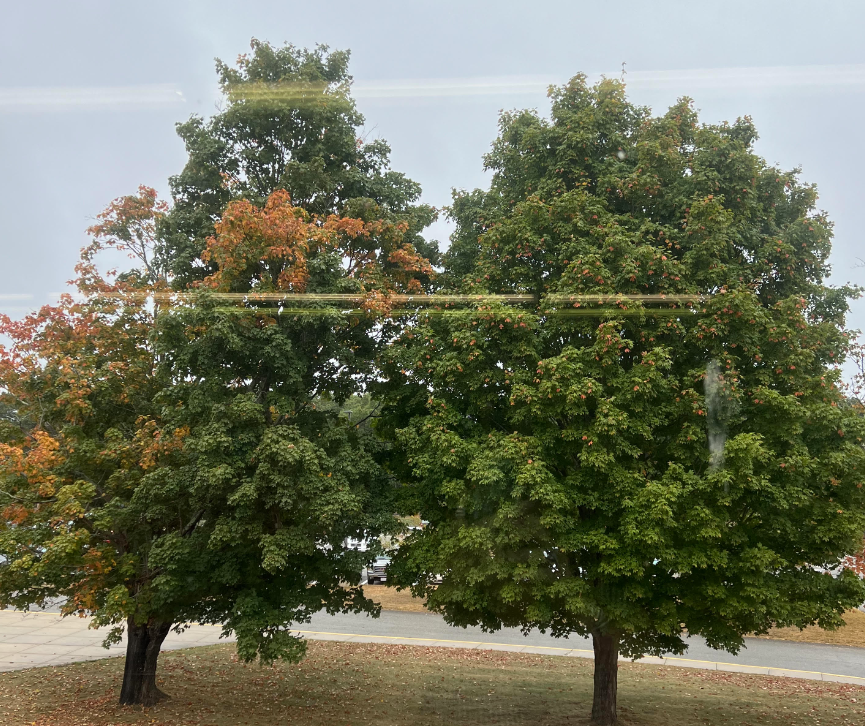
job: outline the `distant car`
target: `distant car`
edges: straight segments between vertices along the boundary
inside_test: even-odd
[[[390,557],[383,556],[376,558],[372,565],[367,568],[367,584],[371,585],[383,583],[387,581],[387,570],[391,561]]]

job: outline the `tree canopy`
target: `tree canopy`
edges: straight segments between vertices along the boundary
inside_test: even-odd
[[[363,119],[351,99],[347,52],[254,43],[233,67],[216,61],[225,107],[209,120],[194,117],[177,128],[190,156],[164,204],[149,187],[114,201],[96,222],[77,269],[77,293],[18,321],[0,317],[0,423],[0,608],[64,598],[63,613],[89,615],[117,641],[126,628],[128,648],[121,702],[150,705],[162,697],[154,679],[160,646],[169,631],[188,622],[213,623],[236,635],[242,659],[300,658],[304,646],[287,628],[319,611],[376,612],[358,584],[365,555],[347,543],[397,529],[396,510],[430,522],[405,540],[388,573],[456,625],[533,628],[592,636],[596,655],[593,724],[616,723],[617,657],[684,651],[686,633],[735,652],[747,634],[790,625],[837,627],[845,610],[865,600],[865,584],[850,568],[865,531],[865,418],[841,386],[840,366],[855,349],[844,321],[854,288],[827,285],[832,223],[817,208],[817,189],[757,155],[752,121],[704,125],[686,98],[659,116],[628,101],[623,84],[609,79],[589,87],[582,75],[551,91],[550,118],[528,111],[505,112],[485,167],[493,172],[491,189],[456,193],[449,213],[457,227],[445,256],[420,235],[437,212],[419,201],[419,185],[389,168],[387,143],[360,138]],[[138,267],[102,275],[95,257],[108,246],[127,252]],[[420,305],[419,293],[444,293]]]
[[[0,433],[0,523],[0,605],[25,606],[63,597],[63,613],[90,615],[97,626],[113,626],[106,640],[118,641],[125,627],[129,642],[121,702],[151,704],[163,696],[154,681],[159,648],[170,629],[188,622],[213,623],[236,635],[243,659],[300,658],[305,644],[286,629],[320,610],[377,612],[358,587],[364,561],[375,554],[352,551],[347,542],[395,530],[392,480],[381,464],[383,446],[366,423],[341,416],[342,405],[362,388],[378,348],[379,319],[392,293],[420,289],[419,277],[431,274],[430,265],[403,238],[407,225],[330,216],[323,219],[292,205],[285,191],[274,192],[261,209],[246,200],[230,201],[202,256],[214,270],[195,290],[174,294],[153,261],[159,217],[167,212],[144,187],[137,195],[116,200],[92,229],[95,238],[78,267],[78,301],[70,296],[19,321],[0,318],[0,329],[13,343],[0,351],[0,396],[5,414]],[[128,251],[144,268],[106,279],[99,273],[93,256],[106,246]]]
[[[701,124],[687,98],[659,117],[627,100],[623,84],[609,79],[591,87],[579,76],[553,91],[550,119],[528,111],[502,114],[499,137],[484,163],[494,173],[490,190],[455,194],[451,214],[457,226],[444,266],[445,292],[467,294],[473,302],[418,312],[385,355],[387,405],[381,431],[397,441],[404,456],[392,464],[406,483],[405,506],[431,523],[408,539],[393,564],[396,581],[420,594],[452,624],[532,627],[593,636],[596,653],[593,723],[615,723],[616,657],[684,651],[683,634],[702,635],[711,646],[736,651],[747,633],[764,633],[770,626],[840,625],[843,611],[865,600],[865,585],[850,571],[835,572],[845,555],[860,550],[865,522],[863,420],[839,389],[839,366],[851,344],[843,321],[852,289],[826,286],[832,225],[816,207],[816,189],[792,173],[769,166],[752,148],[758,134],[748,118],[729,124]]]
[[[288,45],[277,47],[253,39],[250,53],[239,56],[235,68],[217,59],[216,67],[225,107],[209,119],[194,116],[176,127],[189,155],[183,171],[170,179],[173,201],[171,212],[161,221],[161,255],[168,260],[180,284],[202,278],[208,270],[199,257],[229,201],[243,198],[261,207],[274,191],[286,191],[296,205],[316,215],[339,214],[355,218],[401,220],[407,224],[406,239],[435,264],[438,250],[419,234],[436,217],[434,208],[418,203],[421,186],[389,167],[390,148],[382,138],[368,141],[360,135],[364,120],[350,94],[349,53],[320,46],[310,50]]]
[[[94,238],[78,265],[77,294],[18,321],[0,317],[0,331],[12,341],[0,353],[0,603],[22,607],[64,597],[63,612],[92,615],[96,626],[112,625],[107,641],[129,636],[121,702],[150,704],[163,697],[154,680],[160,645],[170,629],[192,621],[217,624],[236,634],[243,659],[299,658],[304,646],[285,629],[321,609],[375,612],[358,587],[363,562],[376,552],[354,553],[346,542],[394,530],[393,480],[382,464],[385,446],[373,435],[368,418],[351,421],[342,409],[363,410],[369,401],[358,402],[393,324],[384,320],[395,293],[416,293],[430,287],[437,248],[419,236],[436,211],[418,202],[420,186],[389,168],[387,143],[358,138],[363,121],[351,98],[347,52],[274,46],[253,40],[251,54],[240,56],[235,67],[216,61],[226,107],[209,120],[194,117],[177,128],[190,156],[182,172],[171,179],[172,205],[160,201],[149,187],[113,202],[90,230]],[[133,257],[138,269],[102,276],[94,257],[109,246]]]

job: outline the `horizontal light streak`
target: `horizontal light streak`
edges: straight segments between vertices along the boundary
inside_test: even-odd
[[[588,73],[587,79],[592,83],[603,77],[623,78],[628,88],[634,90],[672,90],[682,93],[717,90],[838,88],[865,90],[865,64],[838,64],[834,65],[772,66],[658,70],[617,70],[606,73]],[[0,113],[88,110],[120,111],[170,108],[186,102],[184,94],[176,84],[144,84],[124,86],[33,86],[0,88]],[[550,86],[564,83],[567,78],[516,75],[454,78],[393,79],[358,81],[350,85],[350,95],[358,99],[397,99],[530,95],[544,95]],[[294,104],[321,103],[337,99],[348,86],[336,87],[321,83],[287,83],[267,84],[238,84],[228,91],[232,100],[269,103],[274,102]]]
[[[537,315],[562,317],[615,315],[620,316],[663,316],[697,312],[689,306],[706,301],[710,296],[678,294],[551,294],[540,299],[528,294],[442,294],[420,295],[398,294],[373,298],[360,293],[288,293],[276,292],[260,293],[132,291],[94,295],[90,300],[123,301],[174,306],[192,306],[208,300],[218,303],[214,310],[221,313],[302,316],[317,315],[365,315],[376,312],[379,306],[391,306],[387,313],[391,317],[414,315],[441,315],[479,312],[475,307],[455,307],[458,305],[535,304]],[[33,296],[0,295],[0,299],[28,299]],[[332,307],[296,307],[305,304],[328,304]],[[75,304],[87,303],[86,298],[76,296]],[[647,304],[667,305],[671,307],[643,307]],[[16,312],[26,308],[16,307]],[[346,307],[337,307],[342,302]]]
[[[629,89],[690,91],[699,90],[844,87],[865,89],[865,64],[838,64],[831,65],[734,67],[658,70],[629,70],[587,74],[587,81],[596,82],[603,77],[622,78]],[[565,83],[565,78],[515,75],[454,78],[430,78],[357,81],[351,85],[351,95],[358,99],[402,99],[545,94],[550,86]],[[272,84],[238,84],[228,91],[231,99],[249,102],[288,102],[304,103],[325,101],[329,97],[337,98],[344,87],[333,86],[323,83],[296,83],[285,82]]]
[[[588,82],[596,82],[603,77],[622,78],[630,89],[710,90],[715,89],[827,87],[865,87],[865,64],[832,65],[741,67],[631,71],[586,74]],[[565,79],[532,76],[500,76],[453,79],[428,79],[356,82],[352,88],[352,95],[358,98],[435,97],[485,95],[545,94],[549,86],[563,83]]]
[[[741,67],[706,69],[691,69],[656,71],[627,71],[624,78],[628,87],[643,89],[663,89],[680,90],[699,89],[703,90],[722,89],[757,89],[819,87],[856,87],[865,88],[865,63],[837,65],[782,66],[758,67]]]
[[[183,94],[178,87],[172,84],[152,84],[128,86],[84,87],[63,86],[57,87],[10,87],[0,88],[0,112],[41,112],[83,110],[97,110],[114,111],[160,109],[174,107],[185,102]]]
[[[304,293],[262,292],[232,293],[207,291],[200,293],[147,292],[118,293],[100,296],[108,298],[178,302],[197,301],[204,295],[209,299],[243,302],[281,302],[285,301],[308,302],[376,302],[434,304],[500,302],[523,303],[539,302],[550,303],[603,303],[629,302],[686,304],[704,301],[707,296],[687,294],[556,294],[546,295],[539,299],[529,294],[436,294],[426,295],[392,294],[376,298],[364,293]]]
[[[544,311],[536,314],[542,317],[602,317],[611,316],[634,317],[656,317],[679,316],[687,313],[694,314],[698,312],[687,308],[665,309],[652,308],[626,309],[606,307],[574,310],[570,309]],[[218,307],[215,311],[226,314],[248,314],[274,316],[322,316],[339,314],[349,316],[367,315],[371,311],[362,309],[340,310],[333,308],[258,308],[236,307]],[[477,312],[454,309],[419,310],[415,309],[393,309],[387,312],[389,317],[401,317],[415,315],[452,315],[469,312]]]

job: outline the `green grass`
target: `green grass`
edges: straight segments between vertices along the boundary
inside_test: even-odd
[[[310,642],[308,657],[298,666],[280,664],[266,668],[238,663],[232,644],[162,653],[160,686],[173,698],[150,710],[123,708],[115,705],[123,666],[121,658],[0,674],[0,723],[9,726],[28,724],[59,726],[158,725],[208,724],[215,726],[298,724],[309,726],[452,724],[456,726],[586,724],[590,706],[592,663],[584,659],[486,651],[392,645]],[[619,710],[621,723],[648,726],[819,724],[837,726],[865,724],[865,687],[625,663],[620,670]]]

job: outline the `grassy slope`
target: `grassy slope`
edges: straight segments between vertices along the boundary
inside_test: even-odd
[[[121,659],[110,659],[51,669],[38,669],[0,674],[0,723],[7,725],[74,726],[210,724],[214,726],[297,724],[320,726],[373,723],[379,726],[446,724],[457,726],[586,724],[591,694],[592,661],[574,658],[538,656],[504,652],[347,643],[310,642],[308,656],[301,664],[266,667],[237,663],[232,645],[221,645],[162,654],[160,686],[172,696],[171,700],[147,711],[115,706],[123,666]],[[625,663],[620,670],[620,715],[623,726],[678,726],[828,724],[839,726],[865,723],[865,687]]]
[[[806,642],[865,647],[865,614],[857,610],[851,610],[845,616],[846,625],[835,631],[826,631],[816,627],[810,627],[801,631],[796,628],[784,628],[771,631],[765,636],[760,637]]]
[[[398,591],[395,588],[384,585],[364,585],[364,593],[371,599],[381,605],[384,610],[391,610],[415,612],[428,612],[425,607],[425,600],[420,598],[415,598],[408,590]]]

